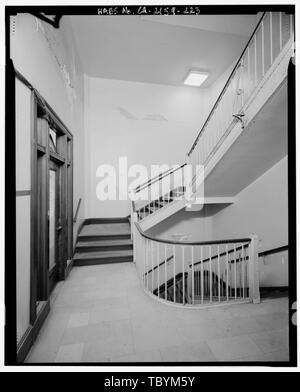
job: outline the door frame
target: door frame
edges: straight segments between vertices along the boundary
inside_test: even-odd
[[[49,257],[48,251],[49,237],[48,217],[49,203],[49,169],[52,161],[58,167],[58,200],[62,230],[57,236],[58,253],[57,258],[57,281],[64,280],[66,276],[67,266],[67,260],[72,260],[73,254],[73,231],[73,136],[51,107],[29,83],[21,77],[22,81],[30,87],[32,91],[32,148],[31,171],[32,190],[31,209],[31,250],[30,295],[30,322],[33,326],[37,318],[39,304],[49,300],[50,294],[56,283],[55,279],[51,280],[48,267]],[[57,137],[57,152],[51,149],[49,143],[49,132],[50,128],[56,131]]]
[[[61,247],[62,247],[61,234],[62,227],[61,206],[61,199],[65,196],[61,194],[62,187],[61,180],[61,169],[59,164],[55,160],[50,157],[49,164],[49,182],[50,180],[50,171],[52,170],[56,172],[55,181],[55,221],[54,234],[55,232],[54,241],[55,251],[54,255],[55,259],[55,265],[50,271],[49,266],[49,253],[50,231],[50,216],[48,213],[48,239],[47,243],[48,251],[48,257],[45,261],[45,263],[48,259],[47,267],[48,273],[49,295],[51,293],[56,284],[59,279],[60,263],[61,265],[63,253]],[[50,195],[50,185],[48,185],[49,191],[47,196],[49,201]],[[50,214],[50,204],[48,201],[48,210]],[[60,231],[57,227],[61,227]]]

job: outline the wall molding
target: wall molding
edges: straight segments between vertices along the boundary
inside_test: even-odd
[[[17,363],[23,363],[39,333],[42,326],[50,311],[50,299],[43,302],[38,313],[34,324],[29,327],[25,333],[17,346]]]

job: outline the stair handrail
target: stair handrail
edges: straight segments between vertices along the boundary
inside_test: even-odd
[[[182,169],[185,165],[186,167],[186,163],[185,163],[180,166],[166,170],[166,171],[161,173],[145,182],[133,189],[133,192],[137,193],[144,189],[149,187],[153,184],[172,174],[178,170]]]
[[[174,245],[189,245],[193,246],[202,245],[216,245],[220,244],[241,243],[250,243],[252,238],[248,237],[241,238],[235,239],[237,238],[229,239],[217,240],[195,241],[186,241],[178,240],[166,239],[153,236],[149,234],[147,234],[143,231],[138,223],[139,222],[135,222],[135,225],[142,237],[151,241],[167,244]]]
[[[79,198],[76,210],[75,215],[73,219],[73,222],[76,223],[78,217],[79,209],[81,204],[82,198]]]
[[[188,157],[190,157],[193,151],[198,143],[199,140],[201,135],[204,131],[215,110],[228,87],[236,72],[240,65],[241,61],[253,38],[260,27],[262,21],[267,13],[268,12],[264,12],[256,26],[243,51],[236,63],[222,90],[217,99],[206,120],[204,124],[198,134],[192,146],[187,154]]]

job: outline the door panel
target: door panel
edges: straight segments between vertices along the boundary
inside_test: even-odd
[[[48,238],[48,260],[49,282],[49,287],[51,292],[58,278],[59,252],[60,211],[60,197],[59,193],[60,185],[59,176],[60,172],[60,168],[57,164],[50,160],[49,167],[49,199],[48,222],[49,233]]]
[[[57,218],[57,210],[56,206],[57,194],[57,187],[56,183],[57,183],[56,177],[57,171],[50,168],[49,173],[49,265],[48,267],[50,272],[56,266],[57,246],[56,234]]]

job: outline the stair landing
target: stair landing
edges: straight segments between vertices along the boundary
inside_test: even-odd
[[[130,235],[130,228],[129,223],[104,223],[102,224],[93,224],[85,225],[79,235],[80,238],[88,236],[104,236],[125,235]]]

